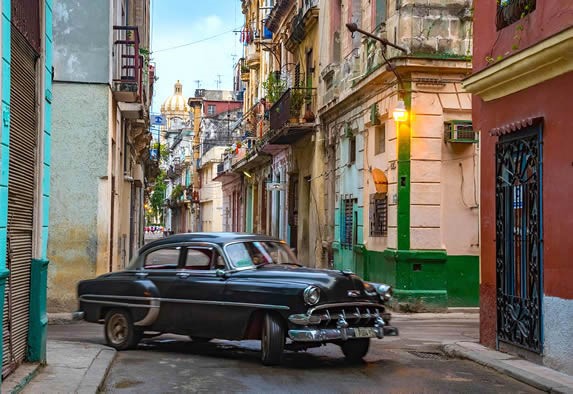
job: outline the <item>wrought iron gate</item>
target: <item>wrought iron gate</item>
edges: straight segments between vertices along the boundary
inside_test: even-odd
[[[542,352],[542,313],[541,309],[542,277],[542,169],[541,127],[537,126],[510,135],[502,136],[496,146],[496,257],[497,291],[497,339],[538,353]]]

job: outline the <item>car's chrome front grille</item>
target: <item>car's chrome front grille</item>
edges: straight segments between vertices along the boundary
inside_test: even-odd
[[[312,310],[312,316],[320,317],[319,327],[335,327],[340,324],[341,320],[347,322],[349,327],[354,327],[375,326],[377,317],[386,320],[388,314],[385,313],[384,307],[374,305],[370,306],[366,305],[342,305]]]

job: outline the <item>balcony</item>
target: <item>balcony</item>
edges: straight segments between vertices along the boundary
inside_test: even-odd
[[[267,19],[266,20],[265,25],[272,33],[276,33],[280,25],[281,21],[287,13],[292,5],[296,0],[277,0]]]
[[[290,29],[291,33],[285,43],[285,48],[291,52],[294,52],[296,48],[305,38],[310,30],[314,27],[318,20],[319,15],[318,0],[304,0],[297,14],[293,19]]]
[[[113,26],[113,54],[112,58],[113,66],[113,83],[112,88],[115,99],[119,102],[130,103],[141,103],[142,97],[142,73],[143,58],[140,53],[140,44],[138,28],[133,26]]]
[[[248,82],[250,79],[250,70],[246,63],[246,59],[245,58],[241,58],[238,63],[238,65],[240,76],[241,81]]]
[[[294,87],[288,89],[272,107],[269,111],[270,123],[270,130],[265,137],[266,142],[270,144],[290,144],[294,143],[315,130],[316,89],[308,87]]]
[[[248,44],[246,48],[246,66],[252,69],[257,69],[260,65],[260,50],[257,44],[253,42],[249,44]]]

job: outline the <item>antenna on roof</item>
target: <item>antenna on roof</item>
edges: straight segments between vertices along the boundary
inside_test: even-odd
[[[201,80],[195,80],[194,82],[198,83],[197,84],[197,89],[199,89],[201,84]]]

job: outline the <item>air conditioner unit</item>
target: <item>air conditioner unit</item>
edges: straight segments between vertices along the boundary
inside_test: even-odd
[[[444,138],[445,142],[456,143],[478,143],[478,136],[476,131],[474,131],[473,126],[471,121],[459,120],[453,120],[445,123],[445,131]]]

